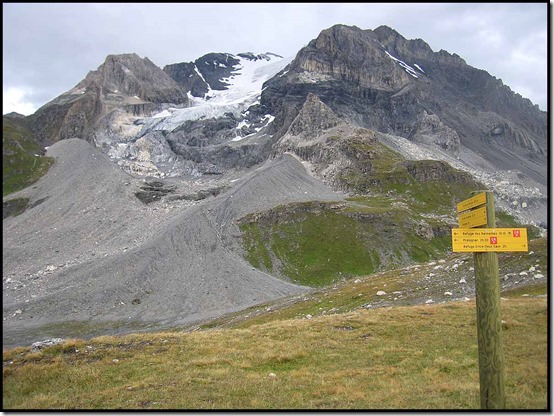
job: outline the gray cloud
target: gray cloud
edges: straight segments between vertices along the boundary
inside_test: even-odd
[[[545,110],[547,101],[547,3],[284,3],[166,3],[34,4],[3,3],[3,91],[15,88],[27,91],[25,99],[37,108],[71,88],[102,63],[108,54],[135,52],[142,57],[146,56],[161,67],[171,63],[191,61],[208,52],[275,52],[287,57],[293,55],[324,29],[338,23],[357,26],[363,29],[373,29],[383,24],[390,26],[409,39],[422,38],[436,51],[443,49],[461,56],[468,64],[486,71],[500,79],[513,90],[528,98]],[[12,108],[4,108],[3,113],[10,112]]]

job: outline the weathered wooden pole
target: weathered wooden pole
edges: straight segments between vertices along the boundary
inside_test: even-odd
[[[503,351],[501,318],[500,313],[500,288],[497,252],[474,252],[477,321],[478,347],[481,409],[505,409]],[[492,191],[486,191],[487,228],[495,228],[495,211]]]

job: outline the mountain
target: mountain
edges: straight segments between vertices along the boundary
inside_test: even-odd
[[[3,194],[4,196],[24,188],[32,184],[45,174],[54,160],[44,156],[44,149],[41,147],[26,121],[25,116],[17,113],[10,113],[3,116]],[[4,209],[4,217],[9,210]]]
[[[134,115],[143,115],[162,108],[162,104],[188,106],[188,98],[185,91],[173,80],[147,58],[141,58],[135,54],[124,54],[122,55],[109,55],[104,62],[97,70],[89,72],[85,78],[73,88],[40,108],[28,118],[33,131],[41,143],[48,145],[60,140],[77,137],[90,141],[95,141],[95,133],[104,117],[113,117],[113,112]]]
[[[494,190],[498,226],[527,226],[531,238],[544,234],[547,220],[546,174],[547,136],[546,114],[486,72],[468,66],[460,56],[443,51],[435,52],[422,40],[408,40],[386,25],[370,31],[340,24],[325,30],[290,59],[274,53],[209,53],[192,62],[174,63],[161,69],[135,54],[111,55],[74,88],[41,107],[35,114],[15,120],[57,161],[39,181],[3,199],[12,214],[3,221],[4,340],[15,345],[45,336],[125,332],[188,325],[284,296],[298,294],[345,279],[441,259],[451,253],[450,229],[457,226],[456,204],[476,190]]]
[[[547,114],[485,71],[471,67],[460,57],[442,50],[436,53],[421,39],[407,40],[391,28],[382,26],[372,31],[341,25],[337,25],[323,31],[299,52],[289,66],[266,83],[262,92],[258,113],[275,115],[270,132],[288,143],[284,149],[300,148],[304,158],[308,157],[306,143],[292,144],[287,135],[291,125],[307,103],[307,97],[314,96],[342,121],[376,131],[380,141],[409,159],[439,159],[467,172],[496,192],[498,205],[525,221],[545,224],[547,171]]]
[[[541,184],[546,185],[547,147],[547,115],[529,101],[514,93],[499,80],[482,71],[469,66],[458,56],[444,51],[434,52],[422,39],[407,40],[392,29],[382,25],[373,31],[338,25],[324,31],[299,52],[287,71],[269,81],[262,95],[261,104],[264,110],[276,116],[275,129],[283,134],[295,115],[290,108],[299,108],[309,93],[315,94],[339,116],[361,126],[407,139],[418,144],[433,145],[456,157],[470,160],[465,151],[482,157],[498,170],[518,170]]]

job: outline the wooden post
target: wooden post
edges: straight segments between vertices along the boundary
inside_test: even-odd
[[[502,343],[502,330],[500,312],[500,288],[497,252],[474,252],[477,317],[478,347],[481,409],[505,409],[503,352]],[[495,228],[495,211],[492,191],[486,191],[487,228]]]

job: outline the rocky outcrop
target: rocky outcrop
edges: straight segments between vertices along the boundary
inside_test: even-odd
[[[162,182],[156,181],[149,181],[151,182],[146,182],[140,186],[140,190],[136,192],[135,191],[135,195],[142,203],[147,204],[157,201],[161,199],[165,196],[174,192],[175,190],[175,186],[166,185]]]
[[[318,130],[312,128],[313,124],[308,123],[309,118],[302,117],[308,112],[303,108],[288,133],[278,141],[273,149],[272,156],[278,155],[284,152],[292,153],[302,160],[309,163],[314,174],[335,190],[348,193],[353,189],[354,184],[345,178],[358,177],[370,177],[373,171],[373,161],[378,153],[374,150],[378,140],[375,132],[367,129],[355,128],[343,122],[329,109],[323,111],[328,128]],[[314,105],[326,107],[314,96],[306,100],[308,109]],[[300,119],[304,122],[297,124],[304,127],[300,131],[292,128]],[[297,135],[290,134],[295,131]],[[315,120],[315,125],[320,124]]]
[[[196,97],[203,97],[209,90],[208,85],[201,76],[201,75],[196,72],[196,67],[194,63],[191,62],[187,63],[180,63],[168,65],[163,68],[164,73],[165,72],[185,89],[191,92],[192,95]]]
[[[425,110],[420,121],[416,126],[409,139],[418,142],[430,144],[434,144],[454,154],[458,154],[460,150],[461,146],[459,137],[455,130],[452,129],[445,125],[436,114],[428,114]]]
[[[288,134],[295,136],[301,136],[305,138],[314,137],[323,131],[339,124],[340,120],[329,107],[322,102],[315,94],[309,93],[299,113],[290,126],[288,132]]]
[[[51,339],[46,339],[48,340],[34,342],[31,346],[31,352],[37,352],[43,350],[44,348],[56,345],[62,344],[65,340],[62,338],[53,338]]]
[[[450,165],[442,161],[430,160],[425,160],[421,161],[405,161],[402,164],[410,175],[419,182],[434,181],[442,181],[450,183],[472,183],[473,181],[472,177],[468,173],[453,169]]]

